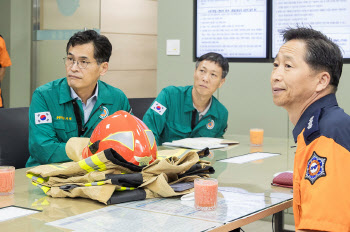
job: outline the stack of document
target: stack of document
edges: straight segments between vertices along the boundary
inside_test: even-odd
[[[178,140],[176,140],[172,142],[166,142],[161,145],[166,146],[181,147],[185,148],[196,149],[200,150],[208,147],[209,149],[222,148],[229,146],[229,145],[238,144],[239,142],[231,140],[203,137],[199,137],[197,138],[189,138]]]

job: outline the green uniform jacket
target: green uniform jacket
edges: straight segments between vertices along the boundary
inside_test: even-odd
[[[62,78],[46,84],[36,89],[33,94],[29,112],[29,147],[30,157],[27,162],[27,167],[50,163],[70,161],[66,153],[65,148],[66,142],[72,137],[78,137],[78,128],[76,118],[74,112],[70,90],[66,78]],[[86,124],[84,125],[85,131],[82,137],[90,137],[94,129],[101,120],[119,110],[130,112],[130,107],[128,99],[122,91],[99,80],[98,85],[99,88],[97,101]],[[51,116],[51,123],[48,116],[49,123],[42,123],[36,124],[35,120],[39,120],[39,113],[46,115],[48,111]],[[81,101],[77,101],[80,109],[81,118],[84,123],[84,114],[82,108]]]
[[[178,139],[198,137],[222,137],[225,132],[227,127],[228,113],[227,109],[213,96],[211,106],[209,110],[197,124],[193,130],[191,128],[192,112],[194,109],[192,98],[192,86],[180,87],[170,86],[163,89],[149,109],[148,109],[143,118],[144,123],[152,130],[156,139],[157,145],[161,145],[164,142],[171,142]],[[165,107],[166,111],[161,107]],[[157,110],[157,105],[160,110]],[[197,121],[198,119],[198,112],[197,114]]]

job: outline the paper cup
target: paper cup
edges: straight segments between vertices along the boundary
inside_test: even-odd
[[[263,144],[263,138],[264,130],[262,129],[256,128],[252,128],[254,129],[250,129],[250,140],[251,146],[262,146]]]
[[[203,211],[211,210],[215,210],[217,206],[218,181],[216,179],[210,178],[197,178],[199,179],[195,179],[194,183],[195,201],[195,208],[198,210],[205,210]]]
[[[0,166],[0,195],[9,195],[14,193],[14,185],[15,171],[15,167],[11,166]]]

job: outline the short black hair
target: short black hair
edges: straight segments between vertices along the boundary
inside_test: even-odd
[[[329,73],[331,78],[330,81],[330,85],[333,85],[336,92],[342,72],[343,62],[343,58],[342,53],[338,45],[334,43],[331,39],[319,31],[313,29],[311,28],[299,27],[297,28],[289,28],[283,31],[283,38],[285,42],[292,40],[301,40],[305,42],[307,50],[305,54],[305,61],[313,70],[318,71],[325,71]]]
[[[110,57],[112,52],[112,45],[106,36],[98,34],[96,31],[92,30],[88,30],[84,31],[80,31],[74,34],[69,40],[67,44],[66,51],[67,55],[70,47],[73,47],[77,45],[81,45],[85,44],[90,43],[92,42],[94,47],[94,57],[96,60],[98,64],[100,64],[104,62],[109,62]]]
[[[202,55],[196,62],[196,69],[197,69],[201,61],[206,60],[211,61],[219,65],[222,69],[222,78],[225,78],[229,71],[229,64],[227,59],[225,58],[220,54],[212,52]]]

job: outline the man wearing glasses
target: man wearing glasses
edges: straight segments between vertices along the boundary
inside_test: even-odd
[[[105,74],[108,69],[108,64],[112,49],[112,45],[106,37],[92,30],[75,33],[70,39],[67,44],[66,51],[67,55],[64,59],[66,70],[66,77],[46,84],[36,89],[33,95],[29,111],[29,147],[30,157],[27,162],[27,167],[50,163],[63,162],[70,161],[65,151],[66,142],[72,137],[90,137],[96,125],[103,119],[119,110],[130,112],[131,108],[127,98],[122,91],[99,80],[99,77]]]

